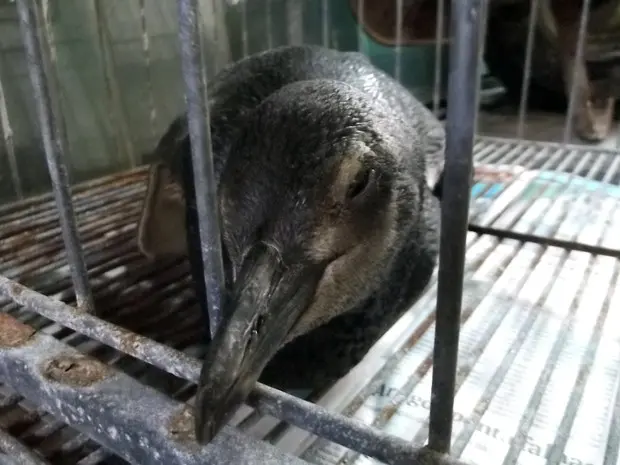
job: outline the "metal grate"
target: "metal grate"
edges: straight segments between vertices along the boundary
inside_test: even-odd
[[[50,69],[56,65],[48,31],[33,0],[17,0],[19,19],[53,193],[0,207],[0,372],[14,390],[0,385],[0,449],[25,464],[163,463],[167,464],[232,463],[290,464],[319,463],[328,454],[341,462],[361,464],[373,458],[393,465],[457,463],[452,455],[487,464],[488,444],[480,435],[493,436],[493,463],[512,464],[525,453],[544,458],[550,463],[597,463],[618,458],[617,421],[607,413],[620,411],[620,396],[612,394],[620,376],[617,368],[617,340],[611,332],[617,325],[620,244],[611,231],[620,226],[620,194],[612,187],[620,182],[618,154],[564,145],[482,138],[473,147],[480,182],[474,188],[469,230],[466,234],[471,156],[475,130],[480,42],[487,13],[487,1],[451,1],[451,63],[440,264],[432,286],[418,304],[399,322],[400,334],[391,354],[367,372],[373,382],[356,388],[344,411],[355,416],[375,401],[383,405],[372,426],[259,384],[247,401],[257,412],[242,409],[234,421],[247,435],[229,427],[207,448],[195,444],[189,400],[199,373],[198,348],[200,315],[191,289],[187,263],[178,261],[147,262],[136,249],[135,230],[144,190],[145,169],[139,169],[80,185],[71,192],[63,159],[67,145],[63,118],[52,110],[58,107],[58,90]],[[179,31],[205,274],[212,330],[219,319],[222,272],[208,117],[206,79],[200,49],[197,0],[178,0]],[[519,112],[518,134],[523,134],[534,31],[532,14]],[[583,58],[588,1],[575,31],[575,72]],[[391,428],[409,414],[417,421],[402,438],[391,434]],[[359,49],[364,51],[363,0],[359,2]],[[580,102],[576,84],[567,97],[570,115]],[[12,133],[3,107],[3,132],[7,147],[12,147]],[[528,434],[538,428],[549,444],[532,443]],[[397,35],[402,40],[403,2],[398,2]],[[395,75],[403,71],[401,43],[396,50]],[[436,83],[440,83],[441,47],[436,46]],[[397,383],[384,381],[391,372],[408,374]],[[569,117],[564,130],[565,143],[574,127]],[[267,8],[268,39],[273,42],[271,17]],[[559,398],[565,408],[548,413]],[[587,449],[572,438],[590,438]],[[432,100],[437,111],[440,97],[437,88]],[[295,459],[272,445],[303,456]],[[327,42],[330,30],[325,26],[322,37]],[[428,439],[429,448],[414,446]],[[143,44],[148,68],[148,42]],[[447,5],[438,1],[440,16]],[[432,390],[431,399],[419,397]]]
[[[576,302],[605,296],[603,279],[616,282],[619,262],[613,258],[470,233],[468,237],[463,332],[457,389],[465,389],[506,326],[516,331],[517,317],[523,334],[506,351],[486,395],[490,402],[503,379],[521,367],[517,362],[527,355],[541,310],[547,324],[558,323],[557,347],[530,401],[540,408],[542,396],[551,381],[565,367],[555,360],[573,344],[565,334],[584,318],[581,306],[560,305],[558,292],[572,279],[574,295],[561,297]],[[150,263],[140,254],[135,243],[135,230],[145,184],[145,169],[138,169],[75,186],[73,197],[96,306],[103,319],[180,350],[191,350],[200,339],[199,315],[186,262]],[[472,220],[474,224],[571,240],[620,251],[620,243],[611,231],[620,226],[620,193],[612,203],[608,193],[582,189],[584,177],[607,182],[617,176],[620,158],[608,152],[592,153],[539,144],[482,138],[474,146],[479,181],[472,194]],[[35,290],[70,304],[76,301],[51,194],[0,207],[0,252],[5,259],[0,266],[0,273]],[[391,394],[396,401],[375,417],[375,426],[382,427],[394,421],[393,414],[411,393],[422,396],[429,390],[436,290],[434,284],[405,319],[412,319],[395,354],[382,368],[374,367],[374,377],[346,404],[346,414],[367,410],[383,384],[398,372],[409,371],[409,378]],[[0,392],[0,426],[53,463],[120,463],[121,458],[111,458],[94,442],[3,386]],[[192,397],[194,385],[4,300],[0,311],[76,349],[118,369],[182,402]],[[572,192],[570,181],[556,189],[552,183],[543,188],[554,189],[554,200],[547,201],[539,195],[532,195],[525,204],[522,196],[509,194],[534,169],[574,174]],[[249,434],[281,444],[289,442],[297,430],[244,408],[233,421]],[[592,342],[582,346],[584,357],[594,358],[596,345],[608,341],[610,334],[603,335],[602,320],[617,318],[609,310],[611,297],[591,307]],[[479,408],[469,428],[457,433],[457,454],[467,450],[485,411]],[[320,463],[320,455],[337,447],[322,439],[302,455],[312,463]],[[581,208],[573,203],[571,212],[561,192],[581,198]],[[531,298],[530,289],[536,283],[542,287],[535,303],[518,298]],[[493,190],[493,177],[508,179],[502,191]],[[606,200],[606,212],[591,205],[595,197]],[[574,409],[573,416],[558,434],[569,431],[579,413]],[[413,442],[423,443],[426,429],[422,424]],[[522,423],[527,427],[536,415],[534,407]],[[337,448],[352,461],[350,449]],[[479,322],[486,314],[490,320],[482,326]],[[566,310],[567,315],[557,316],[557,309]],[[565,363],[580,366],[572,358]],[[578,386],[589,386],[586,378]],[[519,173],[518,166],[529,170]],[[575,165],[573,157],[583,161]]]
[[[520,175],[513,176],[501,198],[495,202],[492,208],[470,218],[470,230],[502,237],[541,243],[616,257],[620,257],[620,251],[606,247],[590,237],[578,238],[579,231],[562,231],[558,228],[562,221],[579,219],[584,226],[606,215],[615,205],[606,203],[610,187],[620,185],[620,156],[615,151],[610,151],[532,142],[487,139],[479,144],[477,158],[478,163],[508,166],[525,170],[530,174],[533,170],[542,178],[539,186],[532,185],[526,199],[513,194],[519,192]],[[544,225],[535,231],[517,223],[522,215],[538,215],[537,219]],[[566,193],[562,202],[549,200]],[[548,199],[543,206],[533,210],[534,205],[541,205],[541,199]],[[551,176],[555,181],[550,184],[544,182]],[[477,195],[485,194],[479,191]],[[564,172],[564,176],[557,175]]]

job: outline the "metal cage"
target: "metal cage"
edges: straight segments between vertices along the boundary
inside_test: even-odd
[[[554,217],[554,225],[525,226],[519,220],[545,192],[543,186],[524,203],[470,217],[470,180],[475,165],[518,165],[528,169],[551,170],[617,184],[620,161],[617,150],[568,143],[574,128],[573,118],[567,117],[562,142],[540,142],[476,135],[480,99],[480,68],[490,3],[480,0],[437,1],[437,35],[446,29],[451,37],[446,114],[447,146],[439,265],[434,289],[424,296],[427,305],[436,298],[434,349],[423,370],[416,372],[370,425],[259,383],[247,401],[259,415],[244,417],[248,428],[264,415],[300,428],[276,428],[267,442],[228,426],[209,446],[199,447],[193,439],[192,411],[185,404],[199,375],[199,360],[171,346],[195,336],[197,319],[190,317],[167,334],[154,332],[154,323],[164,328],[189,301],[187,269],[177,262],[146,266],[129,243],[146,172],[142,167],[70,186],[65,155],[68,145],[54,70],[58,65],[35,0],[16,0],[20,30],[27,57],[27,69],[53,192],[0,205],[0,379],[0,419],[9,414],[20,420],[0,422],[0,462],[20,464],[80,463],[190,464],[299,464],[313,462],[308,454],[301,458],[276,446],[285,436],[304,441],[311,433],[319,437],[312,444],[342,445],[346,462],[365,456],[391,465],[456,463],[477,423],[467,424],[453,439],[454,397],[462,382],[462,370],[458,370],[459,332],[476,305],[463,296],[467,250],[480,266],[496,247],[502,257],[494,275],[505,292],[521,292],[528,278],[540,281],[540,293],[529,303],[539,310],[558,268],[584,259],[590,264],[587,273],[608,281],[590,338],[579,366],[579,376],[587,378],[615,298],[612,284],[618,275],[620,248],[605,224],[592,216],[582,231],[561,226],[571,215],[565,204],[551,199],[535,214]],[[221,252],[217,220],[207,102],[207,71],[201,44],[198,0],[176,0],[182,71],[190,130],[203,256],[212,322],[218,321]],[[408,441],[381,430],[432,365],[432,383],[427,446],[423,429]],[[559,322],[561,331],[537,379],[536,386],[519,421],[519,431],[530,428],[566,338],[575,324],[575,304],[565,301],[570,310]],[[473,414],[478,423],[537,319],[532,309],[508,349]],[[522,138],[526,124],[528,94],[539,0],[532,0],[516,135]],[[3,89],[0,85],[0,117],[9,161],[8,166],[17,193],[21,190]],[[403,57],[403,4],[416,3],[396,0],[396,76],[411,66]],[[485,336],[487,342],[512,304],[498,294],[485,304],[498,313],[488,321]],[[566,431],[575,420],[576,406],[586,394],[585,381],[575,387],[558,431]],[[609,421],[605,464],[615,464],[618,456],[618,422],[616,414]],[[574,63],[583,61],[590,1],[585,0],[580,18]],[[433,323],[432,310],[402,339],[400,348],[414,344]],[[568,438],[560,432],[546,454],[547,463],[561,463]],[[514,463],[528,439],[524,436],[511,441],[502,463]],[[441,87],[442,40],[436,42],[435,85]],[[583,204],[580,212],[598,208],[615,219],[614,203]],[[574,81],[568,99],[568,115],[573,115],[580,94]],[[500,277],[503,269],[531,270],[532,275]],[[363,35],[364,0],[357,0],[359,35]],[[288,41],[300,41],[297,27],[290,27]],[[550,254],[555,262],[536,268],[544,254]],[[119,266],[127,267],[123,282],[115,282]],[[328,44],[330,32],[324,23],[321,37]],[[444,10],[450,9],[449,28],[443,24]],[[439,110],[440,91],[433,96],[434,110]],[[323,14],[335,4],[322,0]],[[503,173],[515,185],[520,176]],[[248,39],[244,34],[243,53],[247,55]],[[143,315],[139,322],[129,308]],[[243,16],[242,29],[247,28],[248,16]],[[113,81],[110,77],[110,95],[114,97]],[[362,393],[351,404],[361,404]],[[481,188],[473,198],[484,196]],[[604,261],[607,268],[595,268]]]

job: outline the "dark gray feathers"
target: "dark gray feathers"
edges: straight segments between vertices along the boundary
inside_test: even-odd
[[[370,64],[364,55],[309,46],[290,46],[254,55],[228,66],[209,85],[209,94],[216,180],[228,189],[244,189],[245,202],[238,204],[238,227],[258,223],[273,205],[286,206],[287,199],[320,177],[321,167],[357,138],[377,151],[377,157],[385,157],[385,173],[402,192],[397,208],[399,225],[398,253],[383,273],[381,287],[355,309],[294,340],[283,348],[266,368],[261,380],[283,388],[299,388],[331,381],[341,376],[363,357],[372,344],[414,303],[428,283],[436,263],[439,222],[439,203],[431,194],[439,181],[443,167],[444,129],[431,112],[396,81]],[[199,299],[205,302],[197,222],[195,209],[189,140],[185,118],[180,116],[171,126],[156,149],[185,189],[187,205],[187,236],[193,275]],[[262,173],[266,183],[240,186],[237,182],[253,171]]]

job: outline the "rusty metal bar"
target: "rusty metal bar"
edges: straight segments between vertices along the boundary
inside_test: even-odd
[[[20,441],[12,436],[3,429],[0,429],[0,449],[5,453],[9,455],[10,459],[9,463],[17,465],[50,465],[50,462],[41,458]]]
[[[174,375],[190,381],[196,382],[199,378],[200,368],[199,362],[167,346],[155,342],[150,339],[136,334],[84,312],[80,312],[63,302],[54,300],[5,277],[0,275],[0,296],[5,297],[45,317],[73,330],[166,371]]]
[[[302,465],[307,462],[286,455],[267,443],[246,437],[231,428],[226,427],[212,444],[202,447],[193,440],[193,420],[186,406],[149,387],[143,385],[131,377],[81,353],[51,336],[40,334],[9,316],[2,318],[3,332],[10,327],[12,337],[0,337],[0,376],[21,394],[71,426],[84,433],[133,464],[193,465],[232,463],[254,465]]]
[[[194,184],[204,270],[205,287],[209,312],[210,331],[213,336],[221,319],[224,284],[224,276],[220,229],[220,220],[217,196],[217,188],[214,173],[206,79],[206,64],[201,61],[201,43],[198,24],[198,7],[197,0],[177,0],[182,64],[185,87],[188,124],[191,144]]]
[[[285,3],[287,20],[288,25],[287,28],[287,35],[288,45],[302,45],[304,41],[304,3],[297,1],[287,1]],[[322,34],[326,33],[327,26],[326,21],[326,17],[322,17]],[[326,15],[326,11],[322,11],[322,15]]]
[[[80,243],[71,196],[67,171],[63,158],[66,147],[66,142],[63,138],[64,130],[58,125],[62,124],[53,114],[50,88],[51,84],[45,73],[40,44],[35,25],[32,9],[37,7],[31,0],[17,0],[17,7],[20,20],[20,28],[26,51],[28,67],[34,95],[48,168],[52,182],[54,194],[62,228],[62,233],[71,269],[77,300],[78,308],[90,312],[95,312],[94,302],[87,276],[87,269],[82,248]]]
[[[441,453],[449,453],[451,439],[462,298],[469,202],[469,192],[473,162],[473,154],[478,76],[480,29],[486,4],[486,0],[453,0],[451,6],[451,37],[449,86],[446,128],[446,155],[441,220],[440,255],[439,261],[435,340],[433,359],[433,372],[429,430],[429,448]]]

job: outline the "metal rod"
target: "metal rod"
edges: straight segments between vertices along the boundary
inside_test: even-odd
[[[206,80],[206,63],[201,63],[200,52],[201,42],[199,37],[197,0],[177,0],[179,23],[179,36],[181,44],[181,55],[186,97],[188,123],[191,145],[194,182],[202,254],[205,276],[205,285],[209,314],[210,332],[214,335],[221,318],[224,283],[223,263],[220,234],[220,221],[217,197],[217,189],[214,173]]]
[[[436,21],[436,35],[434,65],[433,105],[433,113],[437,116],[439,115],[441,95],[442,93],[442,77],[443,51],[445,31],[444,22],[445,0],[437,0]]]
[[[146,78],[146,84],[149,96],[149,123],[152,139],[157,140],[155,129],[157,121],[157,111],[154,99],[153,81],[151,65],[150,40],[148,30],[146,6],[146,0],[139,0],[140,20],[142,40],[142,48],[145,66]],[[140,159],[137,163],[141,163]]]
[[[387,458],[390,464],[410,464],[412,459],[423,454],[420,449],[405,441],[379,431],[363,423],[329,411],[322,407],[258,383],[248,401],[249,405],[258,409],[261,413],[275,416],[305,430],[345,446],[353,448],[367,455],[383,460]],[[0,275],[0,296],[5,297],[62,325],[181,378],[196,383],[199,378],[201,366],[200,361],[178,351],[85,313],[77,311],[64,303],[47,297]]]
[[[446,157],[444,175],[444,190],[442,202],[440,249],[435,339],[433,359],[433,371],[429,429],[429,447],[440,453],[449,453],[451,439],[462,298],[469,203],[469,192],[473,163],[473,154],[479,60],[478,53],[481,23],[486,0],[452,0],[450,65],[446,130]]]
[[[45,460],[32,451],[16,438],[15,438],[3,429],[0,429],[0,449],[11,457],[11,463],[17,465],[50,465],[49,461]]]
[[[583,72],[583,62],[585,38],[587,30],[591,0],[584,0],[583,3],[577,41],[573,57],[574,61],[573,66],[571,83],[566,122],[563,137],[563,142],[566,143],[570,140],[573,126],[573,115],[577,98],[578,86],[579,80],[577,76],[581,69]],[[579,89],[580,93],[583,90]]]
[[[267,36],[267,49],[273,49],[273,30],[272,25],[271,0],[266,0],[265,7],[265,28]]]
[[[524,135],[525,121],[527,111],[527,105],[529,94],[532,66],[533,51],[534,47],[536,26],[538,19],[539,0],[531,0],[530,5],[530,16],[528,26],[524,69],[523,73],[519,107],[517,134],[517,138],[523,139]]]
[[[200,362],[177,351],[163,344],[158,343],[148,338],[134,333],[89,314],[77,310],[61,301],[54,300],[30,289],[12,280],[0,275],[0,295],[43,316],[77,332],[96,340],[183,379],[195,382],[199,379],[200,367]]]
[[[50,81],[45,74],[39,39],[35,28],[31,9],[36,7],[31,0],[17,0],[17,7],[20,20],[20,27],[23,41],[25,45],[27,60],[45,153],[61,224],[63,238],[74,284],[78,308],[90,312],[95,312],[94,302],[87,275],[87,269],[80,241],[74,212],[71,197],[67,170],[63,159],[66,146],[66,142],[63,138],[64,130],[58,125],[62,124],[60,119],[56,119],[53,113],[50,89]]]
[[[329,0],[321,0],[322,25],[322,43],[323,47],[330,47],[331,20],[329,6]]]
[[[596,255],[620,258],[620,250],[602,246],[578,242],[575,240],[568,240],[528,233],[523,233],[500,228],[489,227],[474,224],[470,224],[468,230],[478,234],[491,235],[503,239],[509,239],[538,244],[550,247],[555,247],[562,248],[566,250],[584,252]]]
[[[197,445],[193,437],[193,419],[186,406],[151,388],[143,385],[130,376],[82,353],[50,336],[39,333],[9,316],[4,316],[0,324],[3,332],[9,328],[15,336],[0,342],[0,377],[10,382],[13,388],[30,401],[69,425],[91,437],[103,446],[133,464],[175,465],[223,464],[272,465],[309,465],[304,461],[281,452],[267,443],[245,436],[232,428],[225,428],[212,443],[206,446]],[[12,344],[7,346],[1,342]]]
[[[542,147],[563,149],[572,150],[583,150],[583,145],[572,143],[568,143],[548,141],[527,142],[533,144],[532,147]],[[514,143],[514,139],[505,137],[491,136],[479,136],[476,138],[480,141],[485,141],[488,143]],[[593,146],[588,148],[588,151],[595,153],[605,153],[613,155],[618,155],[618,150],[614,148],[608,148]]]
[[[479,120],[478,115],[482,93],[482,74],[480,71],[484,65],[484,52],[486,45],[487,33],[486,35],[488,16],[488,3],[486,2],[482,4],[479,14],[480,17],[478,27],[479,32],[478,53],[478,67],[476,73],[476,94],[475,113],[474,117],[475,121],[474,130],[474,134],[478,133]]]
[[[285,1],[288,28],[287,26],[287,33],[288,45],[301,45],[304,41],[304,3],[297,1]],[[322,16],[322,33],[325,33],[326,26],[325,22],[326,18]],[[326,14],[323,10],[321,14]]]
[[[248,21],[247,0],[241,0],[241,30],[242,52],[242,56],[244,57],[248,56],[249,52],[248,33]]]
[[[404,7],[403,0],[394,0],[395,2],[396,13],[395,18],[395,38],[396,42],[395,53],[395,57],[394,76],[397,81],[401,82],[402,54],[403,31],[404,21],[403,17],[404,11]]]
[[[22,199],[24,195],[18,168],[13,137],[13,131],[10,122],[7,103],[2,80],[0,77],[0,125],[5,144],[6,153],[8,158],[9,168],[14,189],[18,199]],[[2,60],[0,67],[0,73],[4,67],[4,60]]]
[[[109,30],[108,29],[104,5],[101,0],[94,0],[95,28],[97,39],[98,49],[104,80],[108,100],[107,104],[110,118],[114,127],[117,145],[117,149],[120,153],[124,153],[131,168],[136,167],[135,151],[132,139],[128,131],[129,128],[128,119],[123,105],[119,81],[117,77],[116,68]]]
[[[437,456],[431,451],[424,447],[415,447],[407,441],[374,428],[357,419],[340,416],[321,408],[316,408],[311,416],[307,414],[307,406],[312,404],[296,397],[283,393],[264,385],[259,385],[248,399],[248,404],[254,407],[262,413],[270,415],[296,425],[303,424],[303,428],[319,436],[327,438],[339,444],[353,449],[365,455],[391,465],[432,464],[460,464],[460,461],[444,456]],[[265,398],[277,396],[287,400],[286,404],[281,403],[265,402]]]
[[[96,449],[95,451],[86,456],[76,463],[76,465],[102,465],[107,460],[112,459],[112,453],[106,450],[102,449]]]
[[[358,51],[361,53],[365,54],[365,40],[364,36],[365,32],[365,13],[364,9],[365,7],[365,0],[357,0],[357,29]]]

